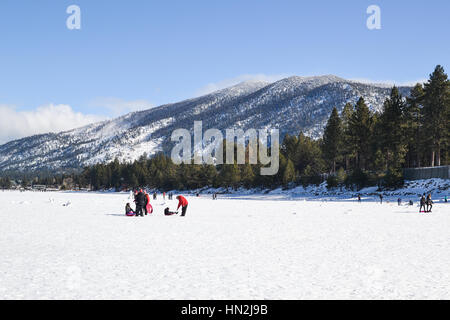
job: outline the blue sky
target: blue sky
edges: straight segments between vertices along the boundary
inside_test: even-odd
[[[92,119],[115,116],[133,109],[135,105],[151,106],[178,101],[247,78],[276,79],[286,75],[310,75],[333,74],[346,78],[404,83],[425,79],[438,63],[448,69],[450,60],[450,2],[446,0],[414,1],[396,0],[298,1],[233,0],[185,1],[113,0],[38,0],[1,0],[0,5],[0,105],[19,115],[36,116],[39,107],[66,105],[80,117],[90,115]],[[366,27],[367,7],[374,3],[381,8],[382,30],[370,30]],[[81,30],[70,30],[66,28],[67,6],[77,4],[81,9]]]

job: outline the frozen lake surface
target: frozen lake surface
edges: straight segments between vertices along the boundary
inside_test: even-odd
[[[188,197],[189,206],[186,218],[163,216],[164,207],[176,208],[176,200],[163,202],[161,197],[152,203],[157,213],[143,218],[124,217],[124,206],[129,200],[129,194],[0,192],[0,251],[0,299],[273,299],[450,299],[450,205],[442,203],[436,203],[432,214],[419,214],[416,206],[399,206],[393,201],[382,205],[373,201],[323,201],[283,200],[279,195],[257,196],[234,196],[213,201],[207,196],[198,198]]]

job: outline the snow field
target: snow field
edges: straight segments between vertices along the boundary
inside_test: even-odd
[[[186,217],[163,217],[164,208],[176,209],[177,201],[152,200],[156,214],[142,218],[125,218],[124,209],[129,194],[97,193],[38,193],[0,192],[1,209],[0,238],[0,299],[272,299],[450,299],[450,207],[443,203],[436,203],[432,214],[419,214],[416,206],[398,206],[393,202],[381,205],[374,202],[280,200],[279,196],[233,196],[215,201],[206,196],[198,198],[188,197],[189,207]]]

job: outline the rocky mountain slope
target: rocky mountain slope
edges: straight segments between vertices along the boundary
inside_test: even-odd
[[[13,141],[0,146],[0,171],[25,171],[74,169],[101,162],[108,162],[117,158],[122,161],[132,161],[145,153],[151,155],[160,151],[168,152],[171,148],[170,137],[173,131],[180,128],[192,129],[195,120],[203,120],[203,131],[213,127],[222,130],[229,128],[255,129],[266,128],[279,128],[282,134],[298,134],[301,130],[311,137],[320,137],[333,106],[342,109],[346,102],[355,103],[362,95],[372,110],[380,110],[384,101],[391,91],[389,87],[359,83],[332,76],[319,77],[290,77],[273,83],[259,82],[247,82],[200,97],[139,112],[130,113],[116,119],[102,122],[65,132],[44,134]],[[405,95],[409,94],[410,87],[401,87],[401,92]]]

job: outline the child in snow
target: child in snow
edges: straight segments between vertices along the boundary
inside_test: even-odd
[[[127,216],[134,216],[135,214],[135,212],[131,207],[130,203],[127,203],[125,208],[125,212]]]
[[[166,208],[164,212],[165,214],[165,216],[170,216],[178,214],[178,212],[170,212],[169,208]]]

